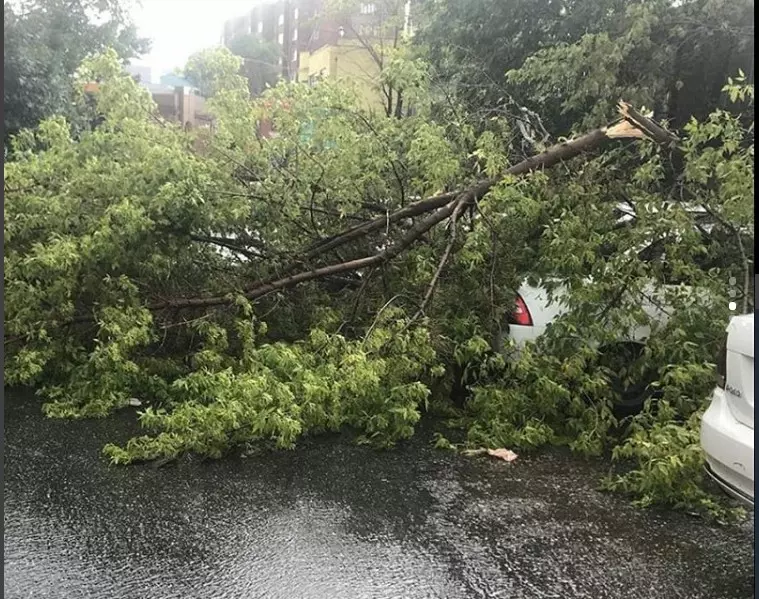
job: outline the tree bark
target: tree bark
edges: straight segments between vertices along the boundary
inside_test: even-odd
[[[395,118],[400,119],[402,118],[403,98],[402,90],[399,89],[397,92],[397,96],[395,108],[394,110]]]

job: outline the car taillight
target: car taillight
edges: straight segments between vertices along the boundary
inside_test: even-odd
[[[718,355],[716,364],[717,380],[717,385],[724,390],[726,382],[726,371],[727,349],[727,341],[725,340]]]
[[[533,322],[529,311],[522,297],[517,294],[515,300],[515,307],[513,311],[509,316],[508,320],[509,324],[521,325],[524,326],[532,326]]]

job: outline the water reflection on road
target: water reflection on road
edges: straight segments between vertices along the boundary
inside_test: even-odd
[[[620,499],[594,490],[604,466],[553,452],[536,457],[521,457],[513,464],[460,457],[432,449],[424,429],[410,444],[388,453],[355,447],[335,438],[308,441],[295,451],[213,462],[186,461],[159,469],[148,467],[111,468],[98,455],[104,442],[125,439],[133,431],[133,413],[105,421],[65,422],[42,419],[37,400],[5,396],[5,598],[243,598],[292,599],[473,598],[724,598],[753,596],[753,554],[751,525],[730,529],[713,528],[683,515],[637,511]]]

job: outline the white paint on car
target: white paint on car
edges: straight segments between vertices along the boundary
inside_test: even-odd
[[[708,473],[726,492],[746,505],[753,507],[754,497],[754,314],[734,316],[727,329],[727,338],[724,362],[724,381],[714,389],[710,405],[702,417],[701,430],[701,444],[705,454]]]

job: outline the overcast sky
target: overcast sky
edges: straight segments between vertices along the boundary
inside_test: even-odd
[[[183,67],[189,55],[199,50],[219,44],[225,19],[244,14],[261,0],[141,0],[142,7],[137,6],[132,9],[133,18],[142,35],[152,39],[152,51],[140,59],[134,59],[133,64],[150,66],[152,70],[151,77],[155,82],[163,74],[177,67]]]

